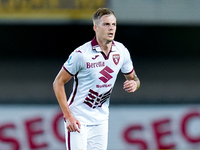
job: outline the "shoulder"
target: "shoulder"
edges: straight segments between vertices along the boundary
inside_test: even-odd
[[[75,54],[77,58],[82,59],[87,56],[89,52],[91,52],[92,47],[90,43],[91,42],[86,42],[86,43],[76,48],[72,53],[74,56]]]
[[[116,41],[114,41],[115,46],[118,47],[125,48],[124,44],[120,42]]]
[[[84,59],[82,58],[88,54],[86,53],[90,50],[88,49],[91,49],[91,45],[90,42],[88,42],[76,48],[71,54],[72,55],[76,57],[78,59]]]
[[[91,43],[91,41],[90,41],[88,42],[87,42],[84,44],[75,49],[75,51],[80,53],[84,54],[89,50],[92,48]]]
[[[124,53],[129,53],[128,49],[125,47],[123,43],[116,41],[114,41],[114,44],[119,52]]]

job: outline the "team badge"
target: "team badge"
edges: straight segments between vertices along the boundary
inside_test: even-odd
[[[114,54],[113,56],[113,60],[116,66],[118,64],[120,59],[120,55],[118,54]]]

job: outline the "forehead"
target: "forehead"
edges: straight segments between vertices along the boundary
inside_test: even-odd
[[[103,15],[100,20],[103,22],[112,22],[116,23],[116,17],[112,14],[110,15]]]

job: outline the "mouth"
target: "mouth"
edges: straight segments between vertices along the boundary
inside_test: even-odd
[[[113,33],[109,33],[108,35],[109,37],[113,37],[114,34]]]

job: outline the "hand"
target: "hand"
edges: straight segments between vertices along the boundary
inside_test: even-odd
[[[66,128],[67,128],[69,132],[76,132],[76,131],[80,133],[80,131],[81,125],[79,121],[73,117],[71,117],[66,119],[65,118],[66,124]]]
[[[126,91],[130,93],[131,93],[135,92],[137,88],[137,84],[136,81],[132,80],[126,80],[124,83],[124,87],[123,87],[125,90]]]

